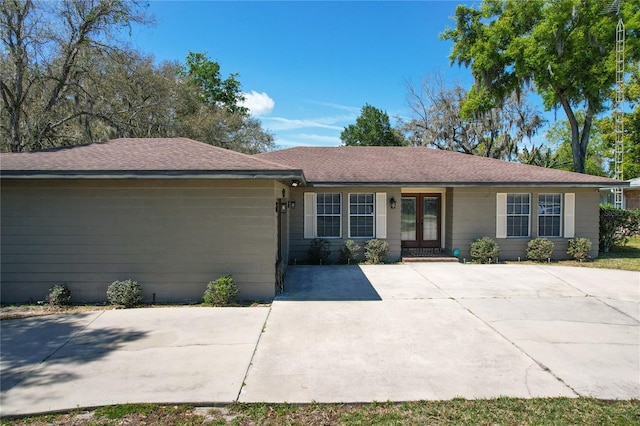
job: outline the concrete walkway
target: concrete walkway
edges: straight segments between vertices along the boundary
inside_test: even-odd
[[[516,397],[591,396],[599,398],[640,398],[640,273],[554,266],[430,264],[298,267],[288,268],[286,290],[269,308],[162,308],[102,311],[85,314],[1,321],[0,415],[22,414],[126,402],[218,404],[233,402],[354,402],[511,396]]]

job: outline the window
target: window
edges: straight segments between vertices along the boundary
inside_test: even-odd
[[[529,237],[530,206],[530,194],[507,194],[506,201],[506,237]]]
[[[561,225],[562,211],[561,194],[538,194],[538,237],[561,237]]]
[[[304,238],[342,238],[342,193],[326,193],[304,192]],[[386,192],[372,194],[349,194],[349,237],[372,238],[387,238],[387,214],[386,207],[387,201]]]
[[[341,235],[341,193],[318,193],[316,196],[316,218],[317,228],[316,236],[323,238],[330,238],[334,237],[339,238]]]
[[[375,198],[373,193],[359,193],[357,194],[349,194],[349,236],[353,238],[374,238],[374,230]]]

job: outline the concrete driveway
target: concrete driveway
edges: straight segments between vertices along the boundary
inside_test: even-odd
[[[7,321],[1,322],[0,373],[0,414],[4,416],[128,402],[216,404],[235,401],[296,402],[349,402],[490,397],[589,396],[600,398],[640,398],[640,273],[551,266],[433,264],[289,267],[285,292],[270,307],[236,308],[162,308],[114,310]]]
[[[321,266],[299,266],[288,270],[286,292],[275,301],[240,396],[240,401],[299,402],[387,401],[510,396],[517,397],[591,396],[599,398],[640,398],[640,273],[552,266],[510,265],[476,265],[423,263],[405,265]]]

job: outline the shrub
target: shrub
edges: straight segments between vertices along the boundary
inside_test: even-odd
[[[329,247],[329,240],[319,238],[315,238],[311,243],[308,251],[309,261],[312,264],[326,264],[328,260],[330,254]]]
[[[130,280],[119,281],[115,281],[107,288],[107,298],[110,303],[116,305],[122,305],[126,307],[132,307],[137,305],[142,302],[142,293],[141,286],[136,281]]]
[[[363,248],[353,240],[349,239],[350,240],[346,240],[343,246],[340,250],[340,258],[339,256],[340,263],[346,264],[357,263],[360,251]]]
[[[471,257],[473,261],[481,263],[488,263],[497,262],[499,257],[500,253],[499,247],[497,243],[489,237],[481,237],[483,238],[478,238],[472,241],[471,245],[470,250]]]
[[[389,252],[389,246],[387,242],[383,240],[375,239],[370,239],[365,245],[365,257],[368,262],[372,264],[378,264],[383,263],[385,259]]]
[[[71,292],[66,284],[56,284],[49,289],[48,298],[49,304],[52,306],[61,306],[70,304],[71,296]]]
[[[220,277],[214,281],[209,282],[203,297],[204,303],[213,306],[227,306],[232,298],[238,295],[239,291],[234,279],[231,275],[226,275],[221,277]]]
[[[600,205],[599,227],[600,237],[600,249],[607,253],[612,245],[622,245],[626,244],[630,236],[637,235],[640,231],[640,210],[625,210],[606,205]]]
[[[592,246],[591,240],[584,238],[576,238],[568,240],[568,245],[567,254],[574,257],[574,259],[582,261],[589,257],[589,252]]]
[[[526,255],[528,260],[539,262],[543,262],[550,258],[551,258],[554,248],[554,243],[546,238],[536,238],[528,242],[527,246],[527,250]]]

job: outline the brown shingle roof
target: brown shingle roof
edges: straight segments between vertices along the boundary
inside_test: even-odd
[[[430,185],[434,186],[467,185],[540,185],[605,186],[622,185],[626,183],[607,178],[509,162],[459,153],[422,147],[299,147],[255,155],[259,158],[302,169],[308,183],[317,185],[360,184]]]
[[[126,174],[130,175],[169,174],[205,174],[215,172],[241,173],[248,172],[269,172],[290,174],[296,170],[291,167],[273,163],[255,156],[240,153],[184,138],[123,138],[93,144],[22,153],[9,153],[0,155],[0,168],[3,176],[30,175],[95,175],[102,174],[111,176]],[[297,175],[301,175],[299,169]]]

